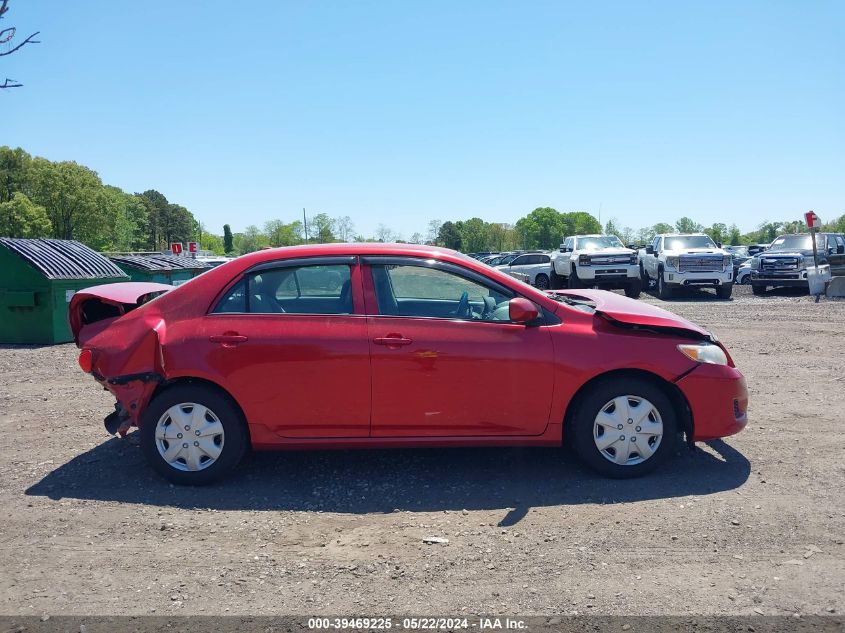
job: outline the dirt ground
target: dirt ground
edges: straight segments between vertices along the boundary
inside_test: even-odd
[[[632,481],[601,480],[558,449],[463,449],[253,454],[230,481],[206,489],[177,488],[164,483],[145,466],[135,439],[110,439],[101,425],[113,402],[77,369],[75,346],[0,347],[0,614],[285,614],[344,616],[490,614],[828,614],[845,610],[845,445],[842,427],[845,405],[845,301],[813,300],[788,292],[757,298],[744,286],[731,301],[716,301],[708,292],[665,303],[645,297],[713,330],[726,344],[748,380],[751,395],[749,427],[737,436],[679,452],[669,465],[649,477]],[[449,539],[446,544],[424,544],[430,535]]]

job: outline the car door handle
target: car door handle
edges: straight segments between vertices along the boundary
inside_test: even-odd
[[[412,339],[405,338],[400,335],[388,335],[385,337],[378,337],[373,339],[374,344],[389,346],[404,346],[412,344]]]
[[[231,345],[246,342],[249,338],[246,336],[232,333],[232,334],[227,333],[227,334],[209,336],[209,341],[215,343],[221,343],[225,345]]]

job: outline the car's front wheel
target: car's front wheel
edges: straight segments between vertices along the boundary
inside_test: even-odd
[[[576,453],[584,463],[602,475],[617,478],[636,477],[650,472],[666,460],[673,451],[677,430],[677,417],[671,401],[660,387],[649,381],[636,378],[627,378],[598,382],[581,401],[571,421],[572,443]]]
[[[636,280],[629,282],[625,287],[624,291],[626,296],[630,298],[637,299],[641,294],[642,288],[642,284],[640,280],[636,278]]]
[[[186,384],[170,387],[152,401],[144,413],[141,428],[141,445],[146,459],[157,472],[173,483],[184,485],[201,485],[210,483],[226,475],[239,463],[247,448],[248,436],[240,412],[230,399],[211,388],[201,385]]]
[[[657,293],[659,298],[663,300],[667,300],[671,298],[673,294],[672,288],[667,285],[664,280],[664,274],[662,270],[658,271],[657,286]]]

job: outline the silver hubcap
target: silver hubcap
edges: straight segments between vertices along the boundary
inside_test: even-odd
[[[612,399],[601,408],[594,421],[594,442],[600,453],[611,462],[625,466],[639,464],[650,458],[658,448],[663,434],[663,425],[659,411],[652,403],[642,397],[631,395],[624,395]]]
[[[212,465],[221,454],[224,442],[224,428],[218,417],[208,407],[195,403],[182,403],[170,407],[161,417],[156,425],[155,434],[156,445],[159,453],[170,466],[182,471],[200,471]]]

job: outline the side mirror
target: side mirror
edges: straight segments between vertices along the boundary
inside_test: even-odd
[[[722,247],[722,243],[720,242],[715,242],[716,246],[721,249]]]
[[[530,300],[520,297],[509,300],[509,320],[514,323],[526,324],[537,318],[539,313],[537,307]]]
[[[650,245],[645,247],[646,254],[652,255],[654,254],[654,250],[653,246]]]
[[[560,252],[566,252],[566,248],[565,248],[564,244],[560,244],[559,249]]]

